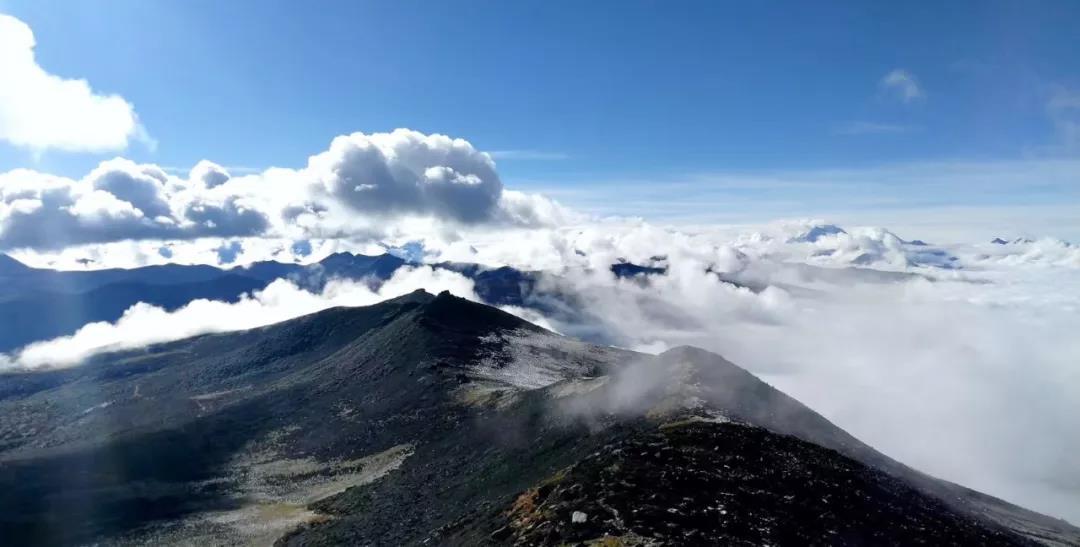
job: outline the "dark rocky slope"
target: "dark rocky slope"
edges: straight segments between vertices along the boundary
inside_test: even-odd
[[[872,450],[810,410],[716,355],[682,347],[655,358],[559,337],[495,309],[453,297],[417,292],[370,307],[330,310],[252,331],[203,336],[137,351],[102,356],[73,370],[0,374],[0,537],[14,544],[279,543],[288,545],[550,543],[596,540],[649,544],[739,543],[1028,543],[1037,538],[1077,545],[1078,531],[1065,524],[913,471]],[[571,523],[574,510],[587,514],[584,523]]]
[[[743,425],[686,419],[618,439],[517,497],[507,508],[479,520],[453,538],[460,543],[568,544],[597,542],[618,545],[642,545],[654,541],[666,544],[713,545],[975,545],[1024,543],[1004,530],[966,518],[935,499],[926,497],[897,478],[808,442]]]

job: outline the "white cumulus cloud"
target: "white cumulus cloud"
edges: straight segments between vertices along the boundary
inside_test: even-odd
[[[463,139],[400,129],[387,133],[355,133],[334,138],[328,149],[311,157],[305,167],[298,169],[272,168],[262,172],[237,176],[211,161],[200,161],[183,179],[154,164],[139,164],[121,157],[106,161],[78,180],[24,169],[0,173],[0,249],[54,250],[81,244],[100,244],[130,240],[187,240],[206,237],[377,238],[396,230],[434,230],[496,225],[541,226],[563,222],[572,214],[544,196],[505,190],[492,158]]]
[[[327,151],[312,157],[306,170],[323,185],[323,189],[350,209],[372,215],[390,215],[399,213],[430,214],[465,222],[490,220],[504,188],[490,156],[477,150],[467,141],[436,134],[428,135],[405,129],[399,129],[389,133],[362,134],[356,133],[335,138]]]
[[[85,80],[64,78],[50,73],[37,64],[34,53],[35,38],[31,29],[25,22],[8,15],[0,14],[0,83],[0,139],[15,145],[38,151],[53,149],[72,151],[102,151],[124,149],[133,138],[151,142],[140,124],[133,106],[119,95],[106,95],[95,92]]]

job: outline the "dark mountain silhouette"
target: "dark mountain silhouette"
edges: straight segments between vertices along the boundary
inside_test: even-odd
[[[437,297],[421,291],[365,308],[336,308],[251,331],[202,336],[134,351],[102,355],[75,369],[0,374],[0,536],[12,544],[146,543],[328,545],[623,544],[1030,544],[1041,541],[1077,544],[1080,533],[1067,524],[914,471],[873,450],[811,410],[719,356],[692,348],[677,348],[656,357],[592,345],[550,333],[504,312],[443,293]]]
[[[325,258],[318,263],[320,268],[326,275],[331,277],[358,278],[370,276],[381,279],[388,279],[400,267],[407,263],[402,258],[389,254],[371,256],[346,253],[336,253]]]
[[[15,285],[7,285],[0,294],[0,302],[18,296],[27,291],[35,292],[78,293],[117,283],[139,283],[147,285],[168,286],[211,281],[228,275],[245,277],[267,282],[282,278],[295,278],[299,282],[310,283],[315,286],[329,278],[338,277],[357,279],[369,276],[382,279],[389,278],[405,261],[390,254],[372,256],[336,253],[316,263],[306,265],[266,261],[224,269],[206,265],[165,264],[125,269],[74,270],[70,271],[31,268],[6,255],[0,255],[0,278]]]
[[[631,278],[639,276],[658,275],[662,275],[667,273],[667,266],[648,266],[640,265],[621,259],[617,263],[610,266],[611,271],[617,278]]]
[[[0,253],[0,275],[7,277],[18,277],[30,272],[32,269],[10,256],[5,254]]]
[[[204,299],[236,302],[242,294],[265,288],[266,282],[238,275],[226,274],[211,280],[163,285],[140,282],[117,282],[98,287],[85,292],[71,294],[46,292],[30,292],[0,303],[0,323],[6,327],[0,337],[0,352],[6,352],[33,342],[70,334],[88,323],[103,321],[116,321],[126,310],[139,301],[172,311],[197,299]]]
[[[262,289],[275,280],[287,279],[308,290],[319,292],[330,279],[366,280],[374,289],[407,263],[399,257],[389,254],[371,256],[337,252],[316,263],[305,265],[267,261],[225,269],[202,265],[170,265],[135,268],[80,271],[60,271],[31,268],[6,255],[0,255],[0,320],[9,327],[0,333],[0,352],[7,352],[33,342],[71,334],[87,323],[103,321],[112,322],[120,318],[124,311],[139,302],[174,310],[197,299],[205,299],[234,302],[243,295]],[[473,264],[446,264],[434,266],[457,271],[475,280],[477,294],[487,302],[498,305],[525,305],[539,274],[523,272],[506,267],[492,269]]]
[[[212,280],[223,275],[223,271],[215,267],[204,265],[184,265],[174,264],[150,266],[131,269],[111,269],[76,271],[62,271],[27,267],[7,255],[3,255],[5,264],[0,270],[0,302],[16,298],[30,292],[50,292],[64,294],[83,292],[114,283],[135,282],[158,285],[168,285]]]
[[[543,274],[539,272],[527,272],[506,266],[495,268],[489,268],[475,264],[444,262],[435,265],[435,267],[459,273],[473,280],[476,284],[477,295],[487,303],[495,305],[508,305],[525,306],[536,303],[529,301],[535,295],[540,278]]]

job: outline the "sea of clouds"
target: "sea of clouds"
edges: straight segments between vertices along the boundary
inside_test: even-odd
[[[1080,247],[1055,239],[1017,240],[1009,234],[990,234],[982,241],[937,241],[932,234],[895,234],[881,227],[834,226],[818,221],[791,221],[752,226],[669,227],[637,219],[588,217],[542,197],[504,189],[491,157],[462,140],[401,130],[390,133],[342,135],[300,169],[278,169],[237,177],[205,161],[181,177],[155,167],[113,159],[79,180],[22,170],[0,174],[0,245],[30,264],[92,267],[170,262],[241,264],[258,260],[315,261],[332,252],[399,250],[409,243],[417,265],[401,270],[380,287],[341,279],[315,294],[282,279],[234,304],[198,300],[172,313],[140,303],[117,322],[88,324],[73,335],[31,345],[0,360],[12,369],[70,366],[103,351],[134,348],[204,333],[253,328],[339,305],[365,305],[422,288],[477,299],[470,279],[422,263],[458,261],[544,272],[536,299],[560,298],[509,311],[563,334],[651,353],[687,343],[719,353],[800,400],[872,446],[918,469],[1080,523],[1080,419]],[[609,267],[624,260],[664,272],[621,279]]]

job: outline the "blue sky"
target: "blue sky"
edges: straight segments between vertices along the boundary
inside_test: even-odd
[[[884,166],[949,162],[1007,163],[1077,158],[1074,112],[1051,109],[1053,98],[1080,96],[1080,2],[821,3],[791,2],[326,2],[316,7],[287,2],[0,1],[0,10],[27,22],[35,33],[37,62],[53,75],[86,78],[97,92],[120,94],[133,105],[156,148],[136,141],[120,154],[131,159],[187,169],[202,158],[235,167],[301,166],[338,134],[405,127],[466,138],[481,150],[495,151],[502,179],[512,188],[545,190],[568,201],[619,203],[622,184],[699,181],[699,191],[711,175],[759,177],[778,172],[815,177],[832,169],[879,170]],[[937,205],[1079,202],[1075,171],[1040,187],[1034,170],[1032,184],[976,196],[959,186],[932,201]],[[72,176],[81,175],[112,153],[30,152],[0,142],[0,171],[21,166]],[[913,78],[918,94],[904,98],[899,87],[882,84],[894,70]],[[820,196],[817,189],[787,192],[794,201]],[[742,190],[749,198],[775,193],[766,185]],[[801,207],[777,208],[761,214],[802,213]],[[903,188],[884,184],[891,197],[904,197]]]

